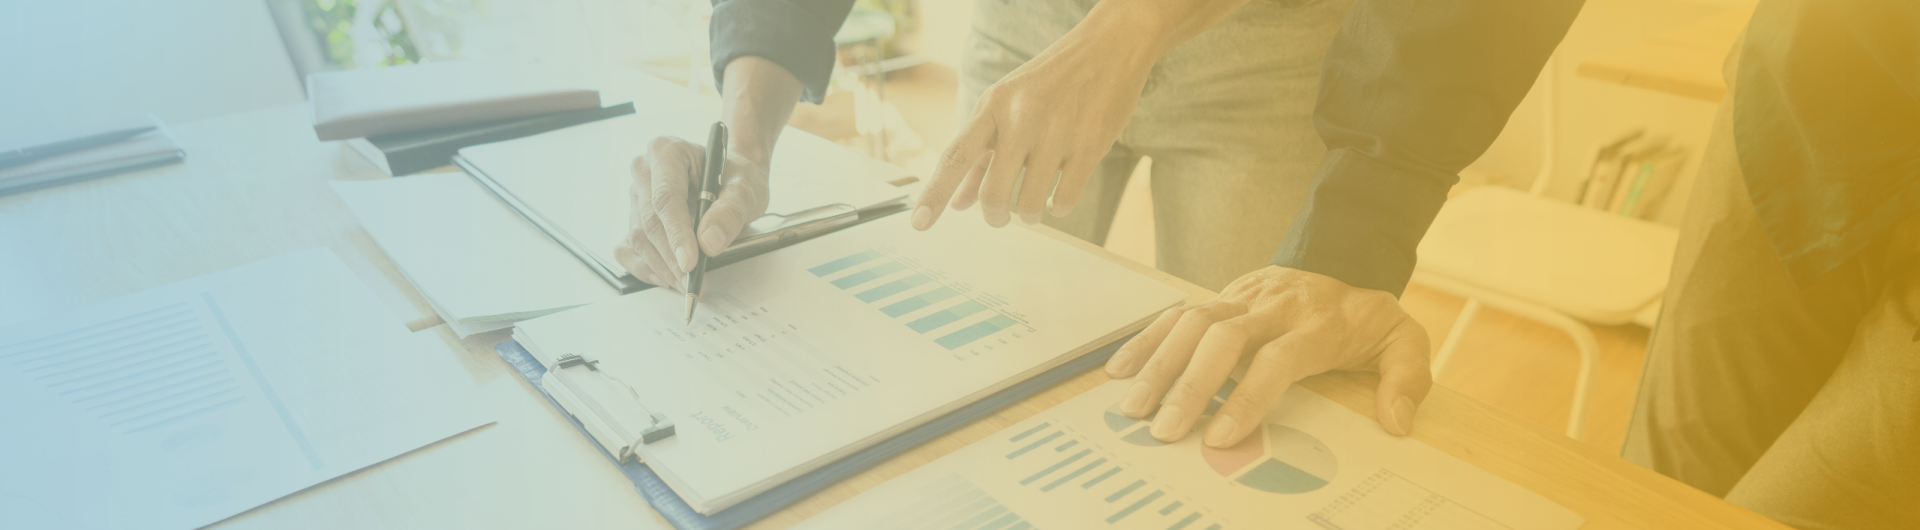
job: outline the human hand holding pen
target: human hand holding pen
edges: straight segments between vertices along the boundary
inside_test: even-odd
[[[647,154],[633,161],[628,238],[614,250],[621,265],[639,281],[686,292],[687,272],[697,265],[700,252],[712,257],[724,252],[749,223],[765,214],[769,199],[769,167],[775,143],[803,89],[799,80],[778,64],[755,55],[735,59],[726,66],[721,118],[730,130],[730,143],[715,201],[697,225],[687,199],[690,191],[699,188],[706,157],[706,147],[677,137],[659,137],[650,142]]]
[[[700,252],[712,257],[722,253],[750,222],[764,214],[769,201],[767,168],[764,164],[730,152],[721,176],[720,192],[697,226],[687,197],[699,188],[707,159],[705,147],[677,137],[660,137],[651,142],[648,155],[635,160],[632,168],[634,180],[630,188],[629,238],[615,250],[615,256],[626,270],[642,282],[687,292],[687,275],[698,263]]]

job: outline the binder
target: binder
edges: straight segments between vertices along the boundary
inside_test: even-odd
[[[559,112],[492,122],[395,133],[348,140],[348,145],[391,176],[402,176],[448,165],[459,149],[470,146],[514,139],[608,118],[635,113],[632,102],[617,105]]]
[[[594,440],[580,420],[567,413],[542,382],[549,371],[516,341],[510,340],[495,345],[496,353],[548,399],[605,457],[633,482],[636,490],[658,512],[679,530],[734,530],[788,506],[823,488],[856,474],[911,448],[996,411],[1017,401],[1103,364],[1134,335],[1129,335],[1111,343],[900,434],[773,488],[757,496],[709,516],[698,513],[684,501],[646,464],[629,461],[609,453]]]

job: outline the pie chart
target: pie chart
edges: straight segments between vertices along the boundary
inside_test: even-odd
[[[1337,462],[1330,448],[1318,439],[1299,430],[1282,425],[1266,424],[1235,446],[1223,450],[1201,445],[1202,457],[1209,467],[1221,475],[1241,484],[1260,491],[1283,494],[1297,494],[1317,490],[1333,480],[1337,471]]]

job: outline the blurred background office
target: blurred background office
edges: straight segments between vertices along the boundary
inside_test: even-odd
[[[1621,442],[1672,244],[1660,234],[1678,225],[1719,98],[1718,66],[1752,6],[1749,0],[1589,0],[1554,59],[1491,149],[1464,173],[1456,197],[1487,188],[1442,217],[1457,238],[1439,237],[1422,250],[1425,268],[1402,302],[1428,329],[1437,348],[1449,350],[1440,382],[1542,424],[1572,431],[1584,442],[1611,453]],[[0,137],[150,113],[171,124],[305,102],[305,74],[323,71],[502,56],[586,57],[609,61],[712,93],[707,54],[708,2],[702,0],[81,0],[12,5],[0,25]],[[839,37],[841,64],[825,104],[799,108],[792,124],[924,175],[954,132],[956,74],[970,28],[971,0],[860,0]],[[1154,263],[1149,162],[1131,182],[1107,246],[1143,263]],[[1502,284],[1512,270],[1532,271],[1544,284]],[[1537,227],[1533,232],[1488,233],[1513,225]],[[340,163],[366,163],[343,147]]]

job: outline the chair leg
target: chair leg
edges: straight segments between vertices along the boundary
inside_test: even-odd
[[[1559,312],[1539,307],[1536,311],[1530,311],[1525,316],[1554,327],[1568,334],[1575,344],[1580,357],[1580,367],[1576,377],[1569,420],[1566,432],[1569,437],[1579,441],[1584,434],[1586,419],[1598,366],[1598,343],[1590,328],[1584,323]]]
[[[1468,298],[1462,310],[1457,317],[1444,341],[1436,353],[1431,365],[1432,376],[1437,382],[1450,361],[1471,321],[1475,318],[1482,305],[1478,298]]]
[[[1548,325],[1567,333],[1574,341],[1580,357],[1580,366],[1575,384],[1569,420],[1566,432],[1568,436],[1577,440],[1583,436],[1588,409],[1598,365],[1598,343],[1591,330],[1586,324],[1565,314],[1542,305],[1517,299],[1467,284],[1416,270],[1412,281],[1467,298],[1473,303],[1481,303],[1515,315]],[[1456,320],[1454,331],[1443,345],[1434,365],[1436,374],[1451,353],[1449,350],[1459,335],[1460,320]]]

